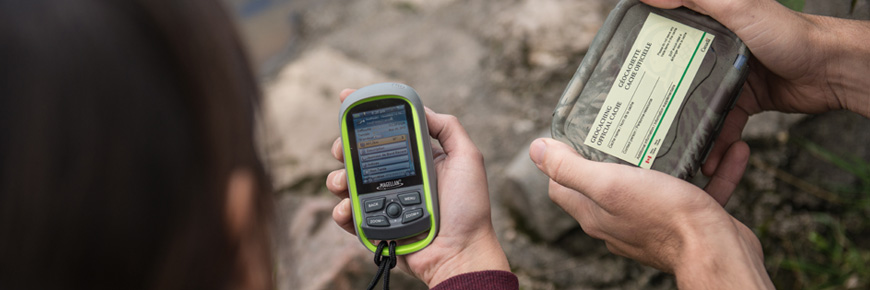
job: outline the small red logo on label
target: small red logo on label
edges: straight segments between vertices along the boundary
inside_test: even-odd
[[[645,163],[649,164],[652,158],[652,156],[650,155],[648,155],[645,161]]]

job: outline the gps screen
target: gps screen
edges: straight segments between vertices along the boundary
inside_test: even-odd
[[[354,113],[352,115],[359,159],[363,184],[367,184],[412,176],[416,174],[411,150],[407,113],[403,104],[379,109]]]

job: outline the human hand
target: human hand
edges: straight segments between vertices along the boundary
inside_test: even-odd
[[[556,140],[545,138],[534,141],[530,148],[530,156],[540,170],[551,178],[549,192],[550,198],[578,221],[585,232],[595,238],[604,240],[608,249],[613,253],[636,260],[664,271],[675,273],[680,288],[689,289],[715,287],[725,289],[773,288],[765,271],[760,243],[750,229],[732,217],[708,194],[691,184],[660,172],[611,163],[600,163],[584,159],[569,146]],[[733,164],[723,164],[725,168],[734,168]],[[719,185],[721,189],[728,190],[727,186]]]
[[[813,114],[846,108],[870,118],[870,90],[866,85],[865,75],[870,72],[870,49],[864,41],[866,33],[870,32],[870,23],[804,14],[793,11],[772,0],[641,0],[646,3],[661,8],[674,8],[683,6],[711,16],[736,33],[748,46],[754,57],[750,64],[751,70],[743,91],[734,109],[730,112],[702,170],[708,176],[717,169],[725,153],[734,143],[739,141],[749,116],[767,110]]]
[[[430,135],[439,141],[441,146],[433,144],[433,151],[437,180],[440,208],[440,230],[432,243],[421,251],[399,257],[399,267],[420,279],[431,288],[448,278],[464,273],[487,270],[497,270],[510,271],[506,257],[497,239],[491,222],[490,207],[488,188],[482,155],[456,117],[437,113],[426,107],[426,114]],[[333,218],[337,224],[351,234],[355,234],[347,188],[346,169],[339,169],[330,173],[326,182],[327,188],[342,200],[334,209]],[[333,143],[332,154],[340,161],[344,160],[340,138]],[[343,90],[340,95],[341,102],[355,90]]]

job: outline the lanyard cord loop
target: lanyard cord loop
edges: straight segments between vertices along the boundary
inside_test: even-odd
[[[395,267],[397,263],[396,250],[395,250],[397,243],[394,241],[390,241],[389,244],[385,241],[381,241],[377,247],[374,258],[374,262],[378,267],[378,271],[367,288],[369,290],[373,290],[382,275],[384,276],[383,289],[385,290],[389,290],[389,284],[390,270]],[[388,246],[389,250],[389,256],[382,255],[384,247]]]

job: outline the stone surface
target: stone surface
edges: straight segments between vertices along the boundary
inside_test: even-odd
[[[794,124],[804,119],[807,116],[803,114],[789,114],[777,112],[764,112],[752,116],[751,115],[744,129],[742,136],[744,140],[760,140],[769,139],[772,137],[782,138],[787,137],[788,129]],[[786,133],[786,137],[782,135]]]
[[[277,201],[277,213],[276,242],[279,246],[276,250],[276,277],[278,289],[307,290],[332,289],[337,290],[365,289],[378,268],[373,262],[373,254],[366,249],[354,235],[350,235],[334,224],[331,215],[333,208],[337,202],[336,198],[313,197],[296,197],[292,195],[285,195]],[[391,273],[391,286],[395,289],[427,289],[420,281],[405,274],[396,268]]]
[[[601,13],[602,7],[602,1],[585,0],[579,1],[549,0],[525,0],[495,15],[495,25],[488,27],[492,30],[492,37],[503,39],[518,39],[528,51],[527,61],[533,66],[550,67],[558,67],[571,60],[570,57],[580,51],[586,50],[591,42],[596,32],[601,26],[606,15]]]
[[[355,237],[336,227],[329,216],[336,201],[324,188],[325,175],[342,166],[331,158],[329,148],[338,134],[337,115],[339,90],[385,81],[402,81],[417,89],[426,105],[437,111],[457,116],[485,157],[491,193],[493,224],[523,289],[675,289],[672,276],[609,253],[603,242],[588,237],[569,216],[548,200],[547,181],[527,158],[529,142],[549,129],[552,111],[597,29],[617,0],[512,0],[508,1],[404,0],[292,0],[287,5],[287,18],[268,16],[281,25],[289,25],[295,43],[289,64],[278,74],[269,75],[265,91],[261,138],[278,194],[276,242],[278,289],[359,289],[367,284],[374,272],[371,256]],[[844,203],[831,203],[784,180],[788,175],[824,187],[827,181],[854,185],[855,179],[796,146],[793,138],[800,135],[839,153],[852,153],[868,161],[866,125],[860,118],[823,115],[819,118],[765,112],[750,119],[743,136],[752,148],[751,163],[726,209],[757,232],[765,246],[770,272],[780,281],[798,280],[776,262],[808,250],[807,233],[829,228],[815,218],[820,214],[836,215]],[[840,15],[851,0],[807,0],[807,12]],[[406,276],[393,280],[394,289],[422,289],[423,285]],[[865,18],[863,10],[870,12],[868,0],[860,0],[850,17]],[[865,222],[854,217],[843,217],[844,229],[859,229]],[[273,39],[255,35],[247,38],[275,48]],[[867,234],[854,234],[855,244],[870,244]],[[859,279],[854,285],[866,285],[866,279]],[[526,212],[516,211],[523,207],[532,209]],[[786,243],[798,248],[784,249]]]
[[[348,58],[340,52],[327,47],[319,47],[306,52],[282,70],[271,83],[266,86],[263,108],[263,123],[265,128],[262,140],[266,151],[266,161],[271,169],[274,186],[279,189],[291,187],[308,178],[322,179],[327,173],[343,166],[332,157],[330,149],[334,141],[339,136],[338,113],[340,103],[338,96],[341,89],[358,87],[377,82],[389,81],[388,77],[365,65]]]
[[[498,188],[503,203],[510,209],[514,216],[528,234],[534,235],[547,242],[553,242],[568,231],[578,227],[577,222],[569,215],[551,201],[548,194],[549,178],[541,172],[529,158],[528,149],[519,151],[505,171],[508,181]],[[537,137],[550,137],[549,130],[545,130]],[[524,143],[531,143],[532,139]]]

